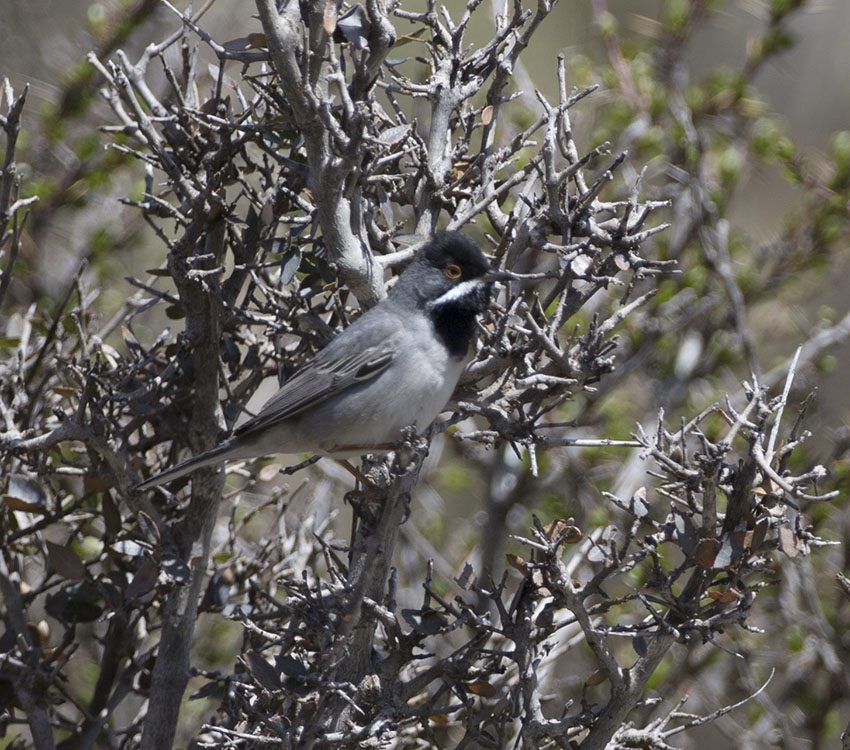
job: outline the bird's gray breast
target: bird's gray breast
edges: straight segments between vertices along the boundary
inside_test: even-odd
[[[443,409],[451,396],[464,367],[464,358],[452,356],[435,333],[431,321],[424,315],[404,316],[390,335],[395,352],[392,362],[374,378],[350,388],[316,407],[307,419],[300,420],[299,428],[305,444],[318,445],[322,453],[356,455],[372,447],[397,441],[403,428],[413,424],[419,432],[424,431]]]

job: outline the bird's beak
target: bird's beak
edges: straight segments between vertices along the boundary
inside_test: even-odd
[[[488,270],[483,277],[483,281],[489,283],[499,281],[507,281],[516,280],[518,277],[514,274],[508,271],[504,271],[496,269]]]

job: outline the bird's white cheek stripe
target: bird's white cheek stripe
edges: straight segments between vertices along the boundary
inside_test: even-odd
[[[460,283],[441,295],[431,303],[431,307],[438,307],[462,299],[472,293],[481,286],[482,282],[478,280],[469,280]]]

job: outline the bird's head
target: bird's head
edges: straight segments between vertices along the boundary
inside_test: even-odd
[[[408,299],[414,299],[430,313],[438,313],[442,310],[476,314],[484,311],[489,305],[492,282],[512,278],[511,274],[492,269],[485,255],[470,238],[458,232],[444,231],[435,233],[400,277],[393,291],[394,296],[403,295]]]

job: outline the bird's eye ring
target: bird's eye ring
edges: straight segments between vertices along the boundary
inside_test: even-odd
[[[462,270],[457,264],[451,264],[445,267],[444,273],[448,279],[455,280],[461,278],[462,274]]]

